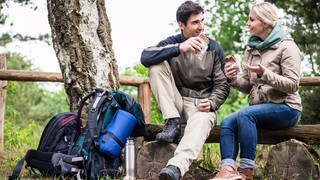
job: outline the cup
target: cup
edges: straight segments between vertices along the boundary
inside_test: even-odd
[[[198,104],[200,104],[202,99],[204,99],[204,97],[194,97],[194,104],[196,107],[200,105]]]

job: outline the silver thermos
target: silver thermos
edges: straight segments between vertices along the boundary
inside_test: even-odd
[[[126,141],[125,152],[125,165],[126,173],[125,180],[134,180],[136,175],[136,159],[135,148],[135,144],[134,139],[129,137]]]

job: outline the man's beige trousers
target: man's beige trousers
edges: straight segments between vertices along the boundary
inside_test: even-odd
[[[167,61],[163,61],[165,62],[155,65],[151,66],[149,69],[150,83],[152,91],[156,98],[158,104],[162,113],[164,119],[179,117],[186,121],[186,125],[183,137],[178,145],[173,157],[168,161],[167,165],[173,165],[179,167],[182,177],[189,169],[189,167],[192,163],[198,156],[211,130],[215,123],[216,119],[216,114],[213,112],[199,112],[194,104],[194,98],[188,97],[182,97],[177,89],[170,67]]]

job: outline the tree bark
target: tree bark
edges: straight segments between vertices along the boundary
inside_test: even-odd
[[[0,81],[0,157],[1,157],[4,151],[4,119],[5,115],[6,97],[6,89],[5,89],[7,85],[7,81]],[[0,54],[0,69],[6,69],[6,58],[5,54]]]
[[[53,46],[58,59],[64,82],[65,87],[68,97],[71,112],[76,110],[81,99],[84,96],[89,92],[96,88],[102,88],[110,90],[117,90],[119,87],[119,80],[118,69],[112,48],[111,29],[109,21],[106,12],[104,0],[75,0],[71,1],[61,0],[48,0],[47,3],[49,24],[50,24],[52,36]]]

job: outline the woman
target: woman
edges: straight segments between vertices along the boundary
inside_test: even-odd
[[[257,128],[276,130],[287,128],[295,125],[299,119],[302,111],[301,99],[298,90],[300,74],[300,65],[301,61],[298,48],[292,38],[285,34],[283,29],[278,20],[277,9],[272,3],[264,2],[252,6],[247,23],[246,24],[250,31],[251,36],[248,42],[249,49],[245,53],[245,58],[243,64],[243,74],[238,74],[239,70],[233,67],[230,63],[226,63],[225,68],[225,73],[231,83],[232,87],[249,94],[249,106],[242,109],[237,112],[230,115],[223,120],[221,124],[220,141],[221,160],[220,170],[213,179],[253,179],[254,162],[257,142]],[[239,146],[240,144],[240,165],[237,169],[236,161]]]

